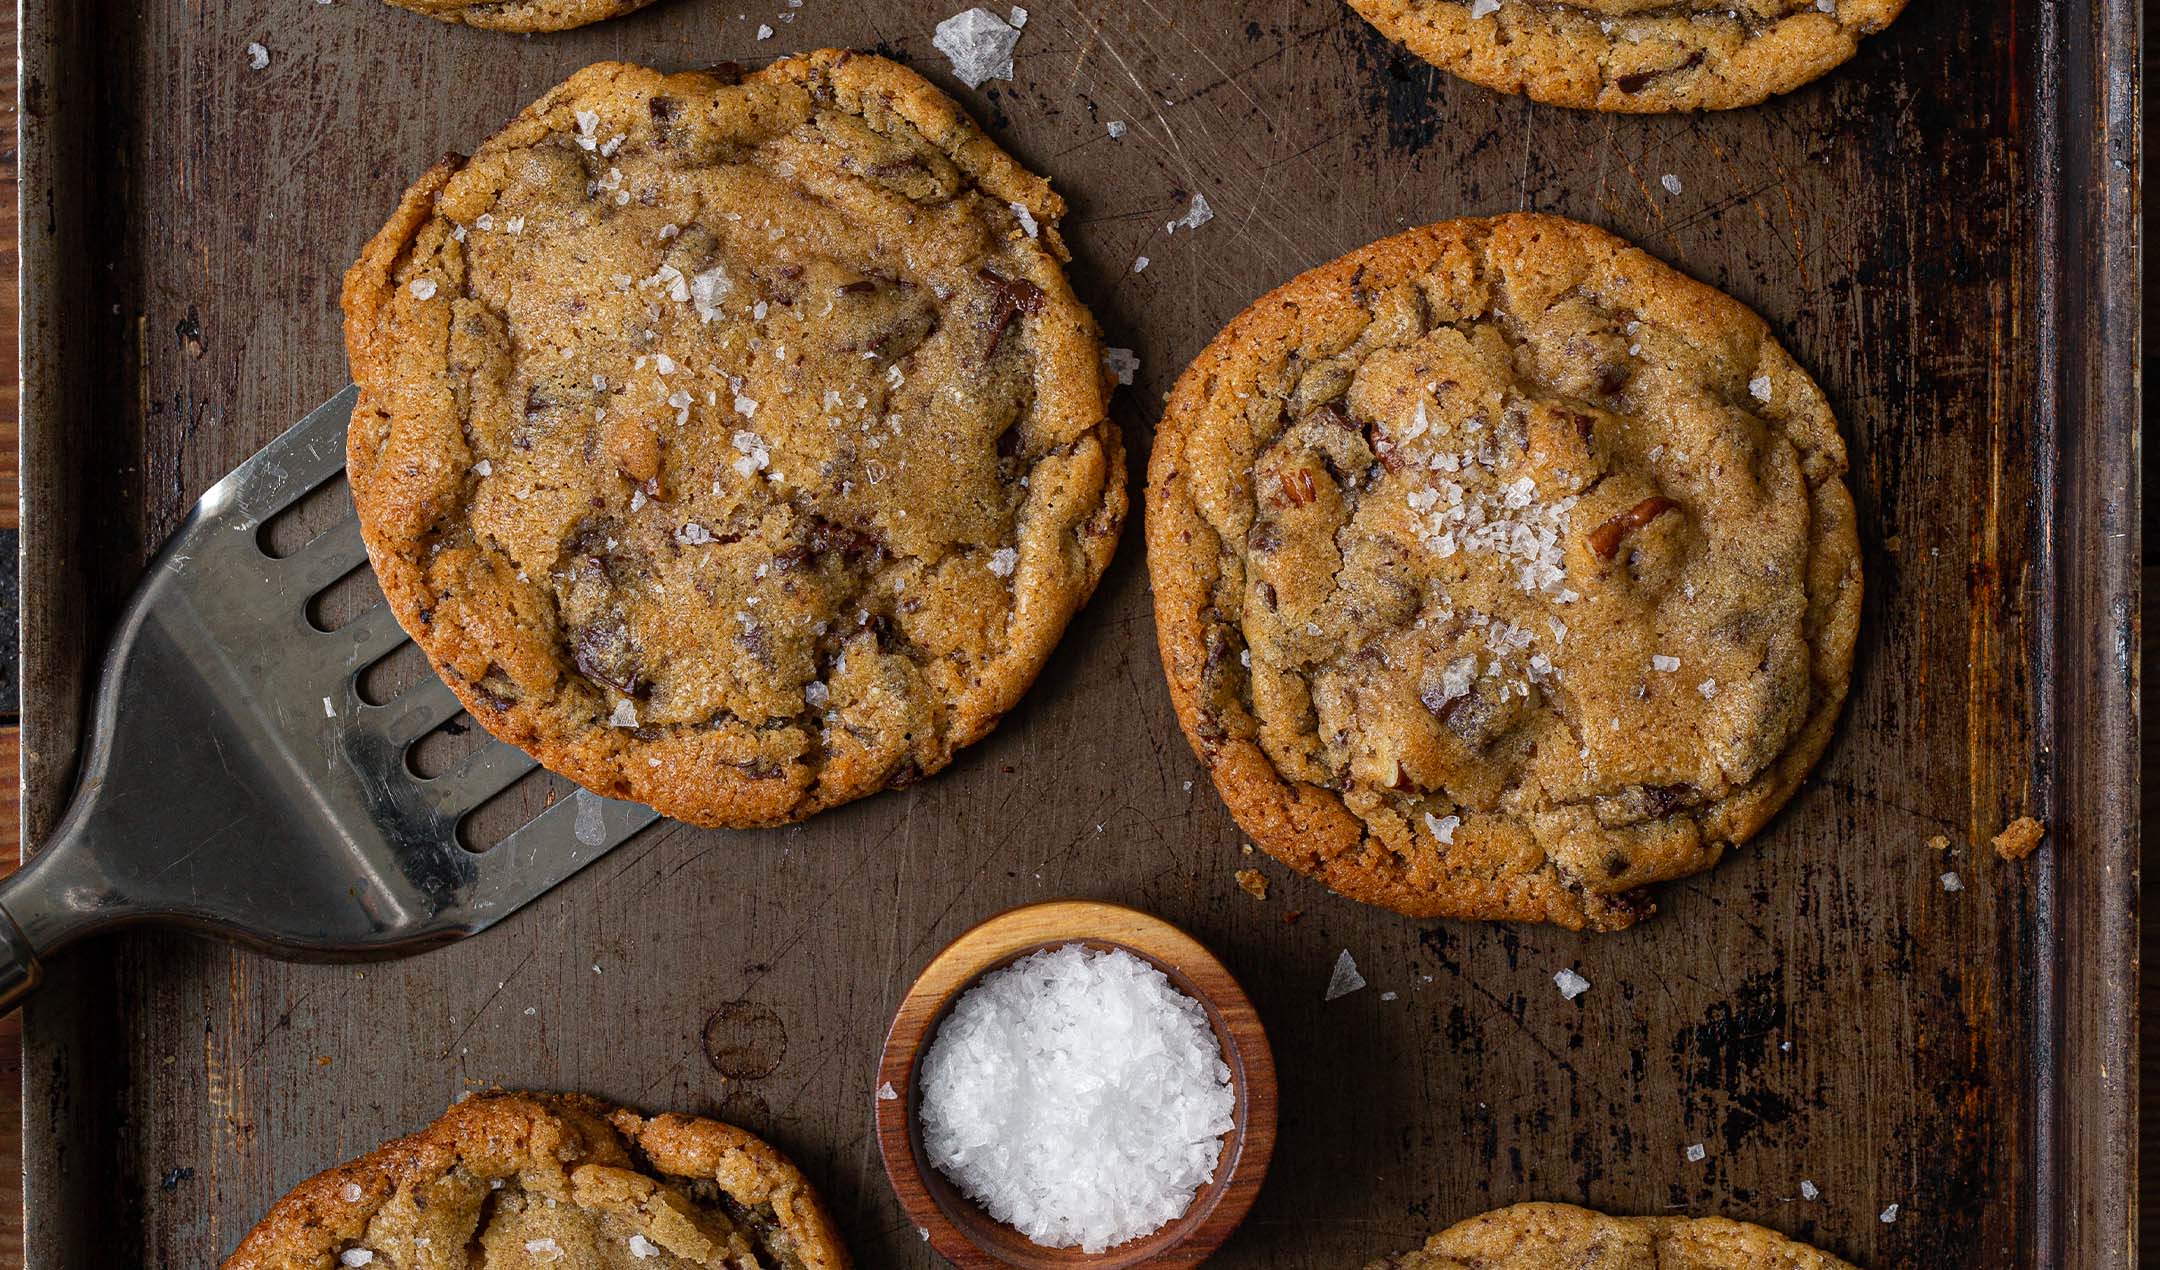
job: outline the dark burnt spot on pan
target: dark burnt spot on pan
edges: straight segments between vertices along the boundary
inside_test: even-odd
[[[1439,110],[1447,95],[1443,88],[1443,72],[1386,38],[1366,22],[1354,23],[1353,50],[1360,72],[1358,82],[1364,86],[1365,114],[1384,120],[1387,149],[1396,156],[1417,156],[1444,135],[1444,120]]]

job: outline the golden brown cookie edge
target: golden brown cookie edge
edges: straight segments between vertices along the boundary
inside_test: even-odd
[[[545,12],[544,3],[520,3],[515,0],[477,0],[470,4],[444,9],[425,9],[404,0],[385,0],[390,5],[450,24],[509,34],[535,34],[565,31],[626,15],[651,5],[656,0],[593,0],[574,6],[564,15],[552,16]]]
[[[1404,277],[1431,264],[1446,245],[1504,226],[1541,229],[1601,250],[1678,294],[1660,298],[1660,309],[1693,308],[1695,324],[1706,314],[1756,330],[1787,372],[1819,388],[1776,342],[1764,321],[1734,297],[1689,277],[1607,230],[1540,212],[1441,221],[1392,235],[1300,274],[1248,306],[1195,358],[1174,386],[1151,451],[1145,529],[1159,652],[1180,726],[1240,827],[1268,854],[1343,896],[1417,918],[1546,922],[1572,929],[1618,931],[1644,914],[1610,896],[1578,894],[1547,874],[1522,875],[1438,893],[1388,884],[1355,866],[1368,831],[1332,791],[1285,781],[1256,741],[1240,735],[1205,736],[1197,687],[1206,655],[1205,611],[1216,570],[1212,548],[1185,570],[1170,569],[1171,559],[1192,553],[1195,538],[1213,544],[1219,538],[1189,498],[1176,492],[1189,418],[1206,408],[1208,380],[1229,367],[1258,360],[1246,350],[1295,340],[1304,313],[1326,308],[1360,271],[1385,278]],[[1809,485],[1817,523],[1828,527],[1811,542],[1811,577],[1837,579],[1811,657],[1812,682],[1820,695],[1801,730],[1768,768],[1727,798],[1698,811],[1709,820],[1697,862],[1651,881],[1666,882],[1713,868],[1727,847],[1752,837],[1786,803],[1830,742],[1849,684],[1863,592],[1854,505],[1844,482],[1843,443],[1832,417],[1827,442],[1835,446],[1833,474]]]
[[[786,1197],[786,1209],[774,1204],[779,1225],[802,1247],[821,1259],[807,1261],[812,1270],[847,1270],[851,1262],[817,1191],[786,1156],[746,1130],[709,1119],[672,1114],[650,1119],[590,1096],[573,1093],[498,1090],[477,1094],[454,1105],[430,1125],[307,1178],[280,1198],[226,1259],[220,1270],[286,1270],[332,1264],[339,1248],[363,1237],[372,1216],[408,1175],[463,1160],[473,1143],[501,1153],[507,1144],[531,1140],[536,1130],[576,1135],[590,1155],[577,1160],[642,1171],[631,1149],[635,1146],[667,1181],[711,1180],[748,1208],[767,1201],[747,1187]],[[700,1155],[666,1147],[676,1139],[714,1144],[712,1173],[697,1171]],[[655,1124],[669,1125],[660,1153],[645,1144]],[[359,1198],[347,1201],[341,1193],[348,1184],[361,1188]]]
[[[1743,108],[1798,89],[1832,71],[1855,56],[1861,39],[1886,29],[1901,12],[1907,0],[1843,0],[1857,20],[1837,23],[1838,38],[1828,48],[1808,48],[1790,36],[1753,37],[1745,69],[1763,72],[1749,83],[1720,75],[1712,92],[1683,92],[1651,84],[1633,94],[1604,83],[1598,68],[1567,57],[1552,58],[1553,68],[1541,71],[1524,64],[1536,55],[1523,47],[1528,41],[1501,38],[1495,21],[1469,18],[1466,4],[1416,5],[1413,0],[1345,0],[1382,35],[1447,73],[1492,91],[1525,96],[1545,104],[1610,113],[1676,113]],[[1778,24],[1790,32],[1792,17]]]
[[[756,828],[786,825],[879,791],[875,782],[775,802],[770,783],[732,770],[710,769],[703,784],[657,778],[593,739],[594,729],[553,729],[541,712],[498,701],[457,669],[455,653],[477,651],[433,630],[429,591],[415,554],[420,539],[384,533],[383,524],[397,515],[410,522],[425,509],[398,505],[395,488],[378,492],[363,477],[352,485],[368,556],[393,613],[419,646],[440,678],[490,734],[533,755],[543,766],[604,797],[642,802],[670,817],[703,827]],[[1055,613],[1034,615],[1004,660],[1011,673],[986,676],[970,701],[950,703],[967,722],[920,776],[943,770],[963,748],[987,736],[1033,684],[1066,631],[1108,570],[1128,509],[1126,454],[1120,430],[1108,410],[1109,384],[1098,326],[1060,268],[1048,267],[1030,277],[1072,331],[1048,351],[1074,384],[1091,377],[1097,388],[1099,417],[1094,429],[1105,467],[1103,500],[1075,538],[1085,568],[1069,593],[1024,596],[1026,603],[1054,605]],[[1068,258],[1058,228],[1066,207],[1049,183],[1009,156],[944,92],[912,69],[878,56],[829,48],[783,58],[732,83],[765,76],[808,86],[821,78],[841,92],[874,95],[953,160],[986,196],[1028,207],[1047,250],[1058,262]],[[402,324],[414,318],[395,302],[397,265],[433,214],[434,197],[469,159],[453,154],[438,162],[405,192],[392,218],[371,238],[345,277],[342,294],[348,359],[360,390],[348,436],[348,467],[357,474],[371,470],[393,414],[385,402],[389,351],[410,339]],[[697,71],[667,74],[626,62],[588,64],[535,100],[482,144],[476,154],[547,131],[544,118],[587,92],[605,92],[625,76],[725,87],[731,82]]]

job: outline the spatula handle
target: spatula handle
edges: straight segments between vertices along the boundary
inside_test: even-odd
[[[92,844],[85,802],[79,798],[45,844],[17,870],[0,882],[0,1016],[12,1010],[36,989],[42,978],[41,960],[95,930],[141,916],[141,910],[107,875]]]
[[[35,950],[11,918],[0,911],[0,1016],[10,1012],[23,1002],[37,987],[42,978],[42,969]]]

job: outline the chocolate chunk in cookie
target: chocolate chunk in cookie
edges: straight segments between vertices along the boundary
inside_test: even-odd
[[[1520,215],[1440,223],[1390,238],[1297,278],[1240,315],[1181,376],[1153,447],[1147,526],[1160,646],[1179,718],[1238,822],[1263,849],[1351,897],[1413,915],[1540,921],[1616,930],[1649,911],[1644,886],[1702,870],[1769,820],[1824,748],[1845,693],[1860,606],[1860,566],[1842,441],[1823,395],[1750,311],[1604,232],[1553,216]]]

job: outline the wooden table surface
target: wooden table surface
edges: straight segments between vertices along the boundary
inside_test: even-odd
[[[0,14],[0,74],[6,79],[0,102],[0,270],[8,284],[0,290],[0,532],[16,529],[18,510],[13,493],[17,480],[18,331],[16,165],[16,12],[10,4]],[[0,1020],[0,1270],[22,1265],[21,1145],[19,1024],[13,1016]],[[2160,1115],[2160,1039],[2151,1028],[2145,1032],[2141,1066],[2143,1141],[2153,1143]],[[2141,1149],[2144,1203],[2140,1211],[2141,1244],[2160,1249],[2160,1203],[2150,1202],[2160,1185],[2160,1168],[2153,1167],[2149,1145]],[[12,867],[19,855],[17,782],[4,782],[0,787],[7,808],[0,815],[0,869]],[[2155,806],[2160,774],[2154,742],[2145,742],[2143,796],[2147,812]],[[2156,641],[2153,602],[2157,570],[2147,565],[2144,638],[2149,653]],[[17,765],[17,737],[11,712],[0,729],[0,763]],[[2144,938],[2146,966],[2160,962],[2160,931],[2148,917]],[[2141,998],[2150,1007],[2160,1007],[2160,979],[2147,972]],[[2154,518],[2149,512],[2144,531],[2148,554],[2157,539]],[[2147,32],[2146,65],[2151,67],[2157,36]],[[2160,311],[2148,289],[2147,319]],[[2159,366],[2147,359],[2148,381]],[[6,653],[12,655],[14,642],[8,639]]]

